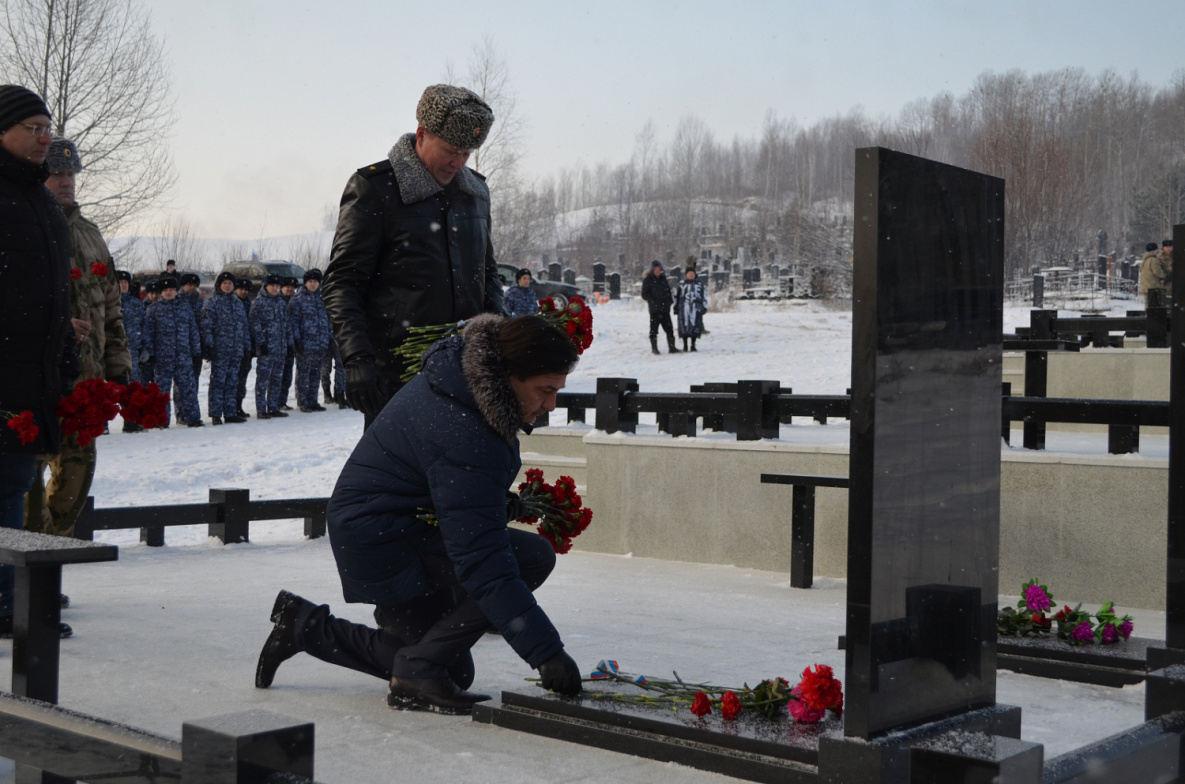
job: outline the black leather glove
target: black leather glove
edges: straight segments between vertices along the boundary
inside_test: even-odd
[[[261,344],[256,347],[256,356],[260,357],[267,356],[269,353],[267,344]]]
[[[370,417],[376,416],[381,412],[389,397],[382,380],[381,375],[372,359],[359,359],[346,364],[346,396],[350,406]]]
[[[300,355],[304,355],[304,350],[302,341],[298,340],[294,340],[294,348],[295,354]]]
[[[507,490],[506,499],[507,521],[509,522],[523,516],[523,505],[520,496],[516,493]]]
[[[561,650],[553,657],[539,666],[538,670],[542,687],[565,696],[574,696],[582,692],[582,678],[577,664],[565,651]]]

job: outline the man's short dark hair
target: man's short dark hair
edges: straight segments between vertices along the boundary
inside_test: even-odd
[[[500,326],[497,337],[503,365],[510,375],[521,380],[540,375],[555,374],[568,375],[577,364],[579,353],[569,337],[540,316],[530,315],[507,319]]]

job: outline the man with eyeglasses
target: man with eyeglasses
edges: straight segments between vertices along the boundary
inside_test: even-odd
[[[60,446],[59,419],[53,411],[58,401],[71,389],[79,367],[69,301],[70,239],[66,218],[53,195],[44,185],[49,173],[44,163],[50,146],[50,112],[41,97],[22,86],[0,84],[0,421],[0,514],[0,526],[19,530],[24,525],[24,496],[32,485],[37,455],[58,453]],[[0,636],[11,632],[13,623],[13,566],[0,566]],[[36,429],[10,426],[10,421],[26,422],[30,417]]]
[[[410,327],[458,322],[483,312],[502,313],[502,289],[490,236],[490,197],[483,176],[465,166],[470,154],[486,140],[494,118],[491,108],[471,90],[448,85],[432,85],[425,90],[416,109],[417,130],[400,138],[384,160],[357,170],[343,192],[331,257],[323,283],[323,300],[346,371],[346,396],[351,406],[363,412],[367,428],[401,386],[404,366],[391,352],[405,341]]]

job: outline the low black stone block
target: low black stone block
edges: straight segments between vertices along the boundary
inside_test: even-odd
[[[1178,781],[1182,772],[1183,736],[1185,732],[1185,713],[1175,712],[1148,721],[1135,727],[1047,761],[1044,772],[1044,784],[1084,784],[1088,782],[1129,782],[1143,784],[1167,784]]]
[[[1162,641],[1136,637],[1111,645],[1098,645],[1072,646],[1053,635],[1043,637],[997,637],[997,667],[1023,674],[1112,687],[1119,687],[1141,683],[1145,678],[1148,656]]]
[[[261,781],[273,773],[287,773],[311,779],[313,775],[314,745],[314,725],[310,723],[297,723],[288,718],[264,711],[250,711],[182,723],[182,780],[189,784],[218,784],[229,781]]]
[[[1147,676],[1145,711],[1145,721],[1151,720],[1178,711],[1185,711],[1185,665],[1174,664],[1167,667],[1149,672]]]
[[[1044,746],[1016,739],[959,731],[951,731],[925,740],[910,748],[910,784],[1042,784]]]

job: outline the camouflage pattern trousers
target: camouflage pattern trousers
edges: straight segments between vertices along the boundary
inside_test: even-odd
[[[295,393],[298,406],[303,407],[312,407],[318,405],[318,386],[322,366],[326,355],[322,352],[307,351],[296,356],[296,366]]]
[[[96,447],[93,441],[85,447],[79,447],[74,436],[62,438],[60,453],[52,455],[38,455],[33,484],[26,496],[25,530],[34,532],[69,537],[73,536],[75,522],[84,505],[92,484],[96,465]],[[43,481],[47,467],[49,471],[49,482]]]

